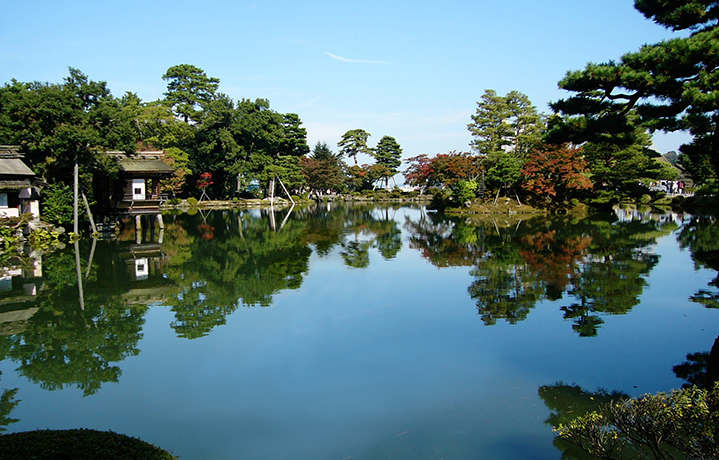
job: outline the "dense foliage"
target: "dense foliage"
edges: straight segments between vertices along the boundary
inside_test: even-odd
[[[578,446],[593,458],[605,460],[626,458],[647,459],[711,459],[719,457],[719,445],[716,441],[719,428],[719,386],[706,390],[694,387],[635,398],[626,398],[603,405],[597,410],[559,425],[556,429],[557,435],[563,440]]]
[[[28,165],[49,185],[43,198],[48,220],[57,223],[66,223],[69,217],[67,191],[71,183],[74,164],[79,163],[82,188],[92,201],[93,177],[98,173],[113,178],[118,172],[117,163],[105,153],[118,149],[129,154],[144,150],[164,150],[164,161],[175,169],[174,177],[161,181],[162,190],[175,196],[199,196],[204,193],[213,200],[256,195],[259,186],[259,193],[268,196],[284,194],[285,187],[292,194],[354,191],[372,189],[383,183],[387,187],[401,164],[402,149],[394,137],[384,136],[375,148],[368,145],[369,133],[361,129],[348,130],[338,143],[340,151],[334,155],[324,142],[321,147],[329,153],[310,152],[303,123],[297,114],[275,112],[266,99],[235,101],[220,91],[220,79],[209,76],[200,68],[185,63],[169,68],[162,77],[168,84],[163,99],[145,102],[132,92],[118,98],[112,95],[104,82],[93,81],[76,69],[70,69],[70,76],[61,84],[13,81],[0,88],[0,143],[20,145]],[[358,154],[377,159],[375,164],[358,165]],[[201,180],[201,174],[212,174],[212,184]],[[342,159],[352,157],[355,166],[349,168]]]
[[[555,102],[552,107],[562,116],[551,119],[549,133],[554,140],[590,143],[606,155],[641,157],[639,150],[648,145],[644,130],[687,131],[692,135],[692,140],[681,147],[679,162],[696,183],[703,184],[709,189],[715,189],[719,164],[719,145],[716,134],[719,120],[719,103],[716,82],[718,60],[716,6],[713,2],[700,2],[693,0],[681,0],[669,2],[653,0],[635,0],[635,7],[648,18],[671,30],[692,30],[691,34],[645,46],[618,59],[599,64],[590,63],[582,70],[569,72],[559,83],[560,87],[573,93],[569,98]],[[651,164],[645,160],[626,165],[626,169],[645,168]],[[617,158],[618,164],[623,164],[622,158]],[[634,148],[634,153],[626,151]]]
[[[100,459],[129,460],[143,459],[150,460],[173,460],[177,458],[164,450],[139,439],[109,431],[102,431],[83,429],[73,430],[41,430],[0,435],[0,458],[7,460],[24,460],[28,459],[43,460],[71,459],[82,460],[102,460]]]

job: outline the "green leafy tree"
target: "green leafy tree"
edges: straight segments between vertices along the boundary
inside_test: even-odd
[[[338,144],[339,149],[340,147],[340,153],[344,156],[354,158],[354,165],[357,166],[357,155],[361,153],[367,155],[371,154],[371,149],[367,146],[367,141],[370,136],[370,134],[364,130],[360,129],[354,129],[346,132]]]
[[[497,94],[495,90],[487,89],[480,100],[477,104],[476,113],[471,116],[472,122],[468,124],[468,128],[474,138],[470,144],[471,148],[480,155],[485,157],[502,152],[512,144],[511,138],[513,131],[509,121],[509,111],[506,98]]]
[[[5,143],[21,145],[25,160],[30,168],[47,182],[72,183],[73,167],[77,162],[84,177],[89,179],[91,173],[100,171],[110,174],[114,174],[113,164],[103,152],[109,150],[122,150],[132,153],[135,149],[137,136],[130,110],[124,106],[131,101],[113,98],[105,82],[93,81],[77,69],[69,68],[69,75],[62,84],[40,83],[22,83],[14,80],[0,88],[0,137]],[[92,189],[91,182],[84,181],[83,188],[89,193]]]
[[[269,101],[260,98],[254,101],[242,100],[237,105],[237,117],[232,131],[240,148],[232,158],[231,165],[226,169],[236,177],[237,191],[252,180],[258,180],[269,188],[273,179],[278,176],[289,187],[299,187],[304,181],[298,159],[311,151],[306,140],[306,130],[301,126],[302,122],[297,114],[282,114],[270,109]]]
[[[511,91],[505,96],[500,96],[493,90],[485,90],[482,100],[477,103],[477,109],[468,127],[474,139],[470,144],[473,150],[480,155],[489,157],[504,152],[512,152],[515,157],[523,159],[540,142],[544,124],[543,117],[531,103],[527,96],[517,91]]]
[[[377,146],[373,151],[373,155],[378,164],[385,166],[391,174],[391,176],[385,177],[385,185],[388,186],[389,178],[398,173],[398,168],[402,162],[401,160],[402,150],[400,146],[394,138],[389,136],[383,136],[380,140]]]
[[[680,147],[680,162],[697,183],[710,182],[716,179],[719,168],[719,144],[716,139],[719,103],[717,96],[716,43],[719,33],[716,27],[716,6],[711,2],[684,0],[669,2],[654,0],[635,0],[635,7],[646,17],[671,30],[691,30],[692,34],[641,47],[638,51],[625,54],[619,59],[600,64],[590,63],[583,70],[568,72],[565,78],[559,82],[560,87],[574,93],[571,97],[553,104],[554,109],[569,118],[562,126],[575,136],[630,133],[637,125],[650,130],[674,131],[683,130],[692,134],[692,141]],[[639,120],[631,119],[635,113]]]
[[[333,153],[326,143],[322,142],[318,142],[313,149],[311,157],[303,157],[299,160],[302,173],[311,192],[316,194],[321,197],[322,192],[328,190],[339,191],[343,188],[344,184],[343,164],[339,156]]]
[[[50,223],[59,224],[72,224],[74,216],[73,193],[70,186],[59,183],[49,184],[43,188],[42,201],[42,211],[43,219]]]
[[[219,85],[219,79],[208,77],[203,70],[195,66],[187,64],[180,64],[169,68],[162,78],[168,82],[167,86],[166,99],[176,114],[187,123],[191,121],[196,122],[200,121],[202,111],[214,98]]]
[[[500,96],[493,90],[486,90],[468,127],[474,139],[470,145],[477,154],[483,157],[483,164],[487,173],[487,180],[496,187],[512,187],[520,181],[520,174],[527,156],[540,144],[543,129],[545,125],[543,117],[531,103],[527,96],[517,91],[511,91],[505,96]]]
[[[195,144],[191,152],[191,169],[196,172],[211,172],[215,179],[213,188],[215,196],[222,196],[228,184],[227,179],[232,175],[229,171],[238,159],[241,149],[235,131],[235,125],[238,115],[235,109],[234,101],[226,95],[221,93],[215,95],[214,99],[205,104],[205,109],[201,122],[196,125]]]
[[[162,161],[164,162],[173,168],[173,175],[171,178],[161,180],[161,190],[164,192],[169,192],[174,196],[180,193],[186,183],[186,177],[193,173],[189,168],[189,155],[180,149],[175,147],[170,147],[164,150],[165,156]]]

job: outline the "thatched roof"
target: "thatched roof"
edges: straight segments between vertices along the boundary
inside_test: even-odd
[[[119,164],[123,172],[134,174],[162,174],[170,175],[174,172],[174,168],[162,161],[164,157],[164,152],[160,151],[148,151],[144,152],[138,152],[132,155],[128,155],[123,152],[107,152],[107,154],[113,156],[118,159]]]
[[[4,145],[0,145],[0,176],[20,176],[29,178],[35,176],[35,174],[21,159],[25,156],[19,152],[19,146]],[[29,185],[23,185],[26,187]]]

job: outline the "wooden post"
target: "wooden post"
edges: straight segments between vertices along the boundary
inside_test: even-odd
[[[82,196],[91,225],[93,233],[93,234],[97,234],[97,229],[89,206],[88,201],[84,193],[82,193]]]
[[[73,193],[74,203],[74,224],[73,231],[75,235],[79,234],[78,223],[78,196],[79,180],[78,176],[79,174],[78,165],[79,164],[75,163],[74,168],[74,186]]]
[[[281,178],[277,177],[277,180],[279,180],[280,184],[290,200],[293,206],[295,205],[295,203],[292,197],[288,191],[284,184],[281,180]]]

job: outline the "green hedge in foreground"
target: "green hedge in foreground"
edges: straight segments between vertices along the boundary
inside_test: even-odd
[[[139,439],[117,433],[84,429],[73,429],[71,430],[41,430],[0,435],[0,459],[5,460],[104,460],[108,459],[119,460],[178,460],[173,456],[164,450]]]

